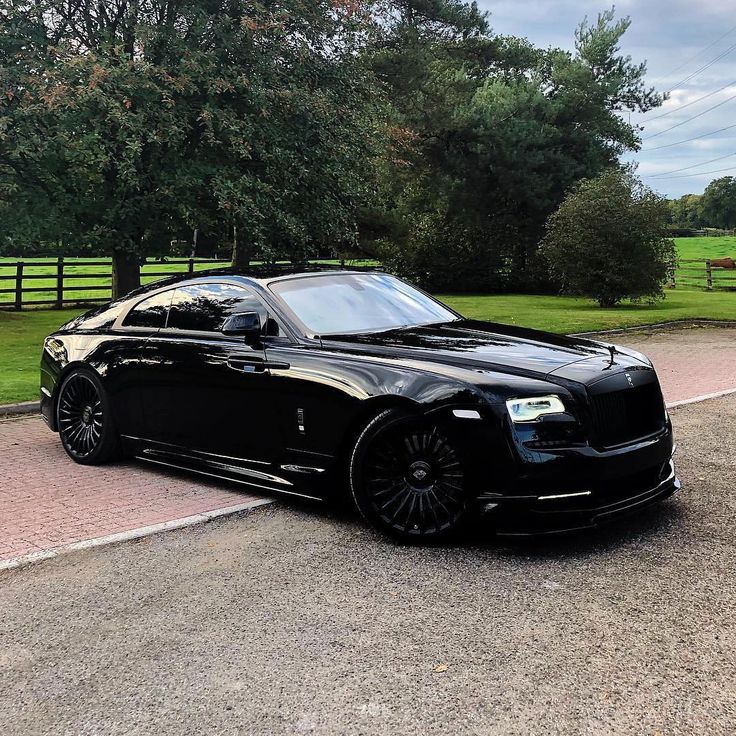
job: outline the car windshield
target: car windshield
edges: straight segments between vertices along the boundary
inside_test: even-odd
[[[316,335],[347,334],[383,331],[395,328],[453,321],[459,318],[456,314],[413,287],[390,275],[378,273],[343,273],[337,274],[310,276],[273,282],[269,288],[282,300],[309,332]]]

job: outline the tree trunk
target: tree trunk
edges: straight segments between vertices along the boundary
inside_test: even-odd
[[[237,239],[237,230],[234,226],[233,231],[233,240],[232,263],[233,268],[238,269],[246,269],[249,267],[252,253],[251,252],[250,244],[243,243]]]
[[[112,298],[116,299],[124,296],[141,285],[140,276],[140,267],[137,257],[124,251],[119,251],[115,250],[112,256]]]

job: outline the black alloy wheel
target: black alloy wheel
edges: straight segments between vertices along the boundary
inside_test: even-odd
[[[365,429],[358,440],[351,459],[350,471],[351,491],[359,511],[374,528],[402,541],[418,541],[447,538],[459,530],[467,518],[468,504],[462,463],[451,441],[437,425],[389,409],[376,417]]]
[[[111,458],[117,450],[118,440],[104,390],[98,378],[89,372],[80,370],[72,373],[65,379],[60,389],[57,410],[57,424],[63,447],[69,456],[77,462],[84,464],[96,464],[103,463]]]

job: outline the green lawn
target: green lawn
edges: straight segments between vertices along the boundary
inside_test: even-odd
[[[736,258],[736,237],[694,237],[690,238],[676,238],[675,241],[677,248],[678,254],[681,259],[696,259],[701,260],[717,258],[730,257]]]
[[[736,293],[676,290],[667,292],[667,298],[661,303],[654,305],[624,305],[611,309],[601,309],[588,300],[568,297],[513,295],[448,295],[439,297],[461,313],[469,317],[538,328],[562,333],[614,328],[691,318],[725,319],[736,320]],[[57,327],[77,314],[79,310],[50,311],[30,310],[19,313],[0,310],[0,404],[35,399],[38,395],[38,367],[43,338]]]
[[[80,310],[47,311],[36,310],[27,312],[16,312],[0,311],[0,404],[39,399],[39,367],[42,345],[44,337],[77,314]]]
[[[573,297],[521,295],[440,295],[440,299],[462,314],[468,317],[531,327],[561,333],[593,331],[695,318],[710,319],[736,320],[736,292],[710,292],[677,289],[667,292],[665,300],[652,306],[647,304],[625,304],[609,309],[601,309],[592,301]]]

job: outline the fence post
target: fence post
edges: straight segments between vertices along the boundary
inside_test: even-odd
[[[712,290],[713,288],[712,271],[711,260],[706,258],[706,290]]]
[[[16,274],[15,297],[15,310],[20,311],[22,308],[22,293],[23,275],[24,263],[20,260],[16,265]]]
[[[188,260],[188,272],[190,275],[194,273],[194,259],[190,257]]]
[[[63,309],[63,299],[64,277],[64,256],[59,256],[57,261],[56,292],[56,302],[55,309]]]

